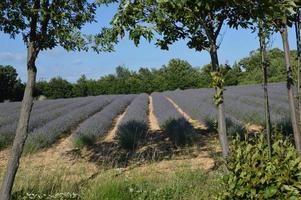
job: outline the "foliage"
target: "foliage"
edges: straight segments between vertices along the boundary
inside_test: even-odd
[[[52,99],[61,98],[65,98],[72,97],[72,84],[65,80],[60,77],[56,77],[58,78],[52,78],[47,85],[46,89],[44,92],[45,96]]]
[[[193,138],[195,135],[195,131],[192,125],[184,118],[180,118],[178,119],[172,119],[167,121],[164,125],[164,130],[167,135],[172,143],[176,146],[181,146],[188,145],[192,144],[193,140]]]
[[[242,75],[240,82],[242,84],[258,83],[262,82],[261,68],[259,67],[261,64],[261,56],[259,50],[250,52],[249,56],[240,60],[237,64],[245,71]],[[286,79],[286,71],[284,67],[282,66],[285,66],[284,56],[284,52],[279,49],[275,48],[268,51],[269,62],[268,79],[269,82],[274,82],[285,81]],[[296,77],[297,73],[296,72],[297,66],[296,51],[291,51],[291,59],[295,77]]]
[[[300,183],[301,179],[301,160],[292,144],[287,140],[280,136],[276,137],[272,146],[273,152],[271,160],[268,156],[268,148],[267,143],[263,134],[259,136],[250,138],[243,141],[237,139],[233,141],[232,149],[232,153],[227,161],[227,167],[229,171],[229,174],[225,176],[226,190],[221,194],[221,199],[299,199],[301,195],[301,187]]]
[[[30,42],[34,42],[34,47],[37,52],[48,49],[52,49],[58,45],[67,50],[87,50],[87,40],[81,35],[79,31],[84,24],[93,22],[95,19],[95,4],[84,0],[78,1],[73,0],[68,2],[62,1],[1,1],[0,5],[1,9],[0,16],[0,31],[9,34],[13,39],[18,33],[22,35],[24,42],[27,46]]]
[[[2,102],[5,100],[9,100],[18,101],[22,100],[23,93],[24,89],[24,85],[22,84],[20,79],[17,79],[18,75],[14,67],[13,67],[9,65],[6,66],[0,65],[0,102]]]
[[[85,75],[81,75],[81,76],[73,86],[72,92],[74,96],[79,96],[83,97],[88,96],[88,83],[87,79]]]

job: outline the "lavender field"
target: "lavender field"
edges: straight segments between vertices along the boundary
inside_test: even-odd
[[[153,107],[153,113],[157,120],[158,125],[162,130],[167,121],[183,118],[182,115],[166,97],[172,100],[187,114],[194,120],[204,123],[207,118],[215,118],[216,114],[216,110],[212,101],[213,89],[189,89],[185,90],[168,91],[160,93],[156,92],[149,95],[145,94],[137,95],[113,95],[51,100],[39,101],[35,102],[29,124],[29,136],[26,144],[30,150],[36,150],[48,147],[55,143],[61,138],[71,135],[74,141],[78,138],[84,136],[90,137],[96,140],[105,135],[108,131],[114,127],[114,121],[117,116],[124,113],[124,117],[118,126],[121,126],[131,121],[136,121],[145,125],[148,130],[151,123],[148,118],[149,114],[149,102],[148,98],[152,97]],[[225,91],[225,97],[226,117],[235,123],[240,124],[252,123],[255,124],[261,124],[264,118],[263,91],[261,85],[249,85],[245,86],[227,87]],[[13,140],[17,124],[18,115],[20,110],[20,103],[0,103],[0,149],[10,146]],[[284,119],[289,119],[288,112],[288,102],[285,84],[279,83],[275,84],[270,84],[269,89],[272,123],[279,122]]]

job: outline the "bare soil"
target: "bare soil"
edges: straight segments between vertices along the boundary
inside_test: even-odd
[[[32,154],[26,155],[21,158],[20,167],[17,176],[22,177],[20,178],[37,176],[44,177],[50,176],[56,172],[60,171],[67,172],[64,174],[65,178],[77,182],[87,179],[97,172],[99,168],[95,163],[89,162],[83,157],[79,156],[73,156],[78,154],[74,152],[79,150],[73,148],[73,145],[69,137],[63,139],[51,148]],[[0,174],[3,174],[8,161],[10,149],[5,150],[0,152]]]
[[[106,142],[110,142],[114,141],[114,137],[115,138],[118,127],[122,120],[127,110],[127,108],[123,113],[119,115],[113,120],[112,129],[106,134],[104,135],[106,135],[103,141]]]
[[[160,127],[157,119],[154,113],[153,101],[151,96],[149,96],[149,125],[150,129],[152,132],[156,132],[156,131],[160,130]]]

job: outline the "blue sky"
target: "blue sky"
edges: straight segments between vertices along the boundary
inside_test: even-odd
[[[178,42],[171,46],[169,51],[162,51],[153,44],[146,41],[142,41],[138,48],[130,41],[125,37],[115,48],[115,52],[111,53],[103,53],[97,54],[93,52],[67,52],[63,49],[59,47],[49,51],[45,51],[41,52],[37,61],[38,73],[37,80],[48,80],[53,77],[60,76],[74,83],[79,78],[81,74],[85,74],[89,78],[96,79],[104,75],[115,72],[115,67],[122,64],[132,70],[136,70],[141,67],[158,68],[167,63],[171,58],[178,58],[186,60],[194,66],[199,67],[204,65],[210,63],[210,58],[207,52],[197,52],[187,48],[185,41]],[[249,30],[235,30],[227,28],[222,30],[223,37],[219,52],[220,63],[222,64],[227,62],[232,64],[244,57],[248,56],[249,52],[258,48],[258,41],[257,34],[253,33]],[[0,65],[11,65],[15,67],[22,81],[26,81],[26,48],[20,36],[15,39],[8,38],[10,37],[0,32]],[[98,10],[97,15],[98,23],[85,26],[83,30],[86,33],[97,33],[101,27],[107,25],[117,7],[112,6],[110,7],[104,7]],[[272,39],[270,47],[275,47],[282,48],[281,38],[279,34],[275,34]],[[296,48],[295,42],[294,31],[289,29],[289,38],[291,49]]]

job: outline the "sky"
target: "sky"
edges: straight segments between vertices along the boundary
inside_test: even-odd
[[[180,41],[172,45],[168,51],[162,50],[155,46],[154,42],[150,42],[143,40],[137,48],[128,38],[123,38],[115,47],[115,52],[109,53],[102,53],[98,54],[94,52],[66,52],[63,48],[59,47],[46,51],[40,52],[36,65],[38,69],[37,80],[50,80],[51,78],[59,76],[71,82],[75,82],[82,74],[86,75],[88,79],[96,79],[108,74],[114,73],[116,66],[121,65],[125,66],[131,70],[137,70],[141,67],[154,68],[159,68],[173,58],[177,58],[185,60],[195,67],[200,67],[206,64],[210,63],[210,57],[207,51],[199,52],[188,48],[185,41]],[[249,55],[250,52],[257,49],[259,45],[257,34],[253,33],[249,30],[236,30],[225,28],[222,31],[223,38],[220,38],[221,44],[218,52],[220,64],[230,63],[231,64]],[[0,65],[11,65],[15,67],[22,81],[26,82],[26,48],[20,35],[13,40],[6,34],[0,32]],[[84,26],[83,31],[85,33],[95,34],[99,32],[102,27],[107,26],[114,13],[116,10],[116,6],[110,6],[99,8],[96,15],[98,22]],[[282,49],[281,37],[278,33],[273,36],[269,45],[271,49],[275,47]],[[289,40],[291,49],[296,49],[296,44],[294,30],[290,28],[289,33]]]

